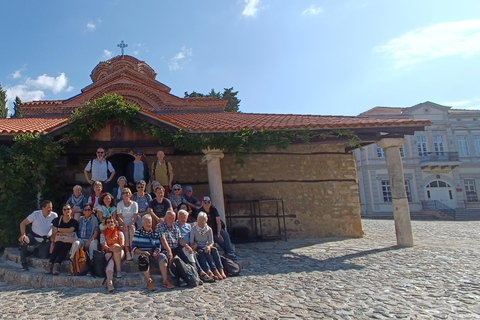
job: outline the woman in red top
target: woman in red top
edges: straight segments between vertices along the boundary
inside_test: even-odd
[[[107,288],[110,293],[114,290],[113,282],[113,278],[114,266],[116,270],[116,278],[122,278],[121,265],[121,261],[124,256],[124,252],[125,238],[123,232],[117,229],[117,223],[112,216],[108,216],[110,217],[106,217],[104,221],[107,227],[102,233],[100,239],[102,250],[107,253],[105,256],[108,261],[106,268]]]

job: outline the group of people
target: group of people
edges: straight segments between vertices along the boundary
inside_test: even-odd
[[[50,240],[52,244],[47,274],[59,275],[60,265],[67,256],[71,259],[82,246],[91,258],[94,250],[102,250],[107,260],[106,273],[106,282],[108,291],[114,291],[113,277],[122,278],[121,259],[138,260],[140,256],[148,257],[149,267],[142,271],[149,291],[156,289],[150,275],[150,267],[158,267],[162,276],[162,285],[167,288],[174,288],[167,275],[168,266],[175,255],[198,270],[201,279],[206,283],[227,278],[215,243],[222,248],[226,256],[235,260],[236,258],[228,233],[218,211],[206,195],[200,201],[194,197],[192,187],[186,186],[184,193],[180,184],[171,185],[173,180],[173,170],[171,164],[165,161],[163,151],[157,153],[157,162],[153,164],[151,174],[153,195],[146,192],[149,173],[148,165],[141,160],[142,154],[141,150],[135,150],[135,161],[127,167],[127,177],[118,177],[117,182],[118,186],[110,192],[104,192],[104,183],[108,183],[114,176],[113,166],[104,157],[105,152],[103,148],[97,148],[97,158],[89,162],[85,168],[85,175],[88,182],[92,184],[92,193],[88,198],[83,195],[81,186],[77,185],[73,188],[73,194],[62,207],[62,213],[58,215],[52,211],[52,203],[46,199],[40,205],[40,210],[35,211],[20,223],[21,264],[23,270],[28,270],[27,254],[38,252],[38,246]],[[25,227],[32,223],[31,232],[27,233]],[[131,188],[135,187],[137,191],[133,194]],[[87,175],[91,171],[92,179]],[[171,187],[171,195],[167,191]]]

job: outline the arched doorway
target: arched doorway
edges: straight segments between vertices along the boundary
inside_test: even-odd
[[[132,155],[128,154],[118,153],[120,154],[115,154],[111,156],[107,159],[112,165],[115,170],[115,175],[113,179],[109,184],[108,182],[108,190],[112,190],[113,188],[117,186],[117,181],[118,177],[127,175],[126,174],[127,166],[130,162],[134,161],[134,157]]]
[[[444,181],[440,180],[434,180],[427,185],[426,188],[427,200],[436,200],[443,203],[451,208],[455,208],[455,205],[453,197],[453,188],[449,184]]]

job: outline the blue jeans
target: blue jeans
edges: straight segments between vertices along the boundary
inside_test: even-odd
[[[225,254],[234,254],[233,247],[231,242],[230,237],[227,231],[222,229],[220,233],[223,238],[223,240],[220,239],[215,233],[214,238],[215,243],[219,244],[220,247],[224,250]]]
[[[213,247],[210,253],[206,253],[203,248],[198,248],[197,250],[198,256],[197,258],[202,270],[207,271],[212,270],[216,270],[223,267],[217,248]]]

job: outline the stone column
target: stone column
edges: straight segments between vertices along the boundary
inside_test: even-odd
[[[221,170],[220,161],[224,156],[223,151],[216,149],[207,149],[202,151],[205,155],[201,161],[206,162],[207,167],[210,195],[212,202],[218,210],[220,215],[221,219],[226,222],[225,215],[225,208],[223,188],[223,183]]]
[[[403,138],[385,138],[376,143],[385,151],[387,167],[390,183],[394,218],[397,242],[397,246],[408,247],[413,247],[413,236],[412,232],[408,199],[406,195],[402,161],[399,148],[404,143],[405,139]]]

